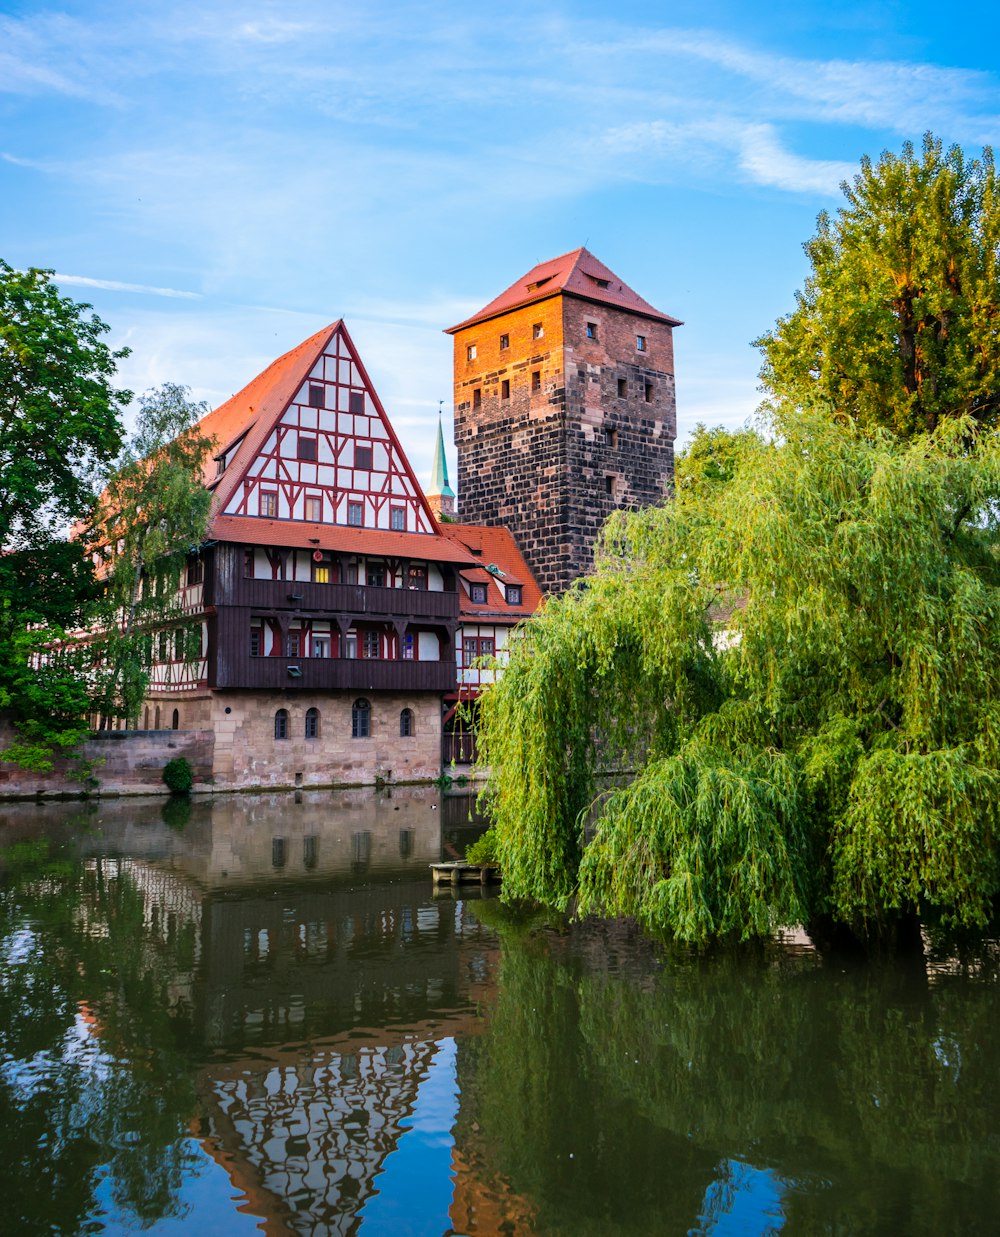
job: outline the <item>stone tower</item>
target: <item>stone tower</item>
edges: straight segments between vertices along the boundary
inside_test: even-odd
[[[477,313],[447,331],[454,337],[454,400],[460,512],[463,522],[510,527],[544,591],[561,592],[592,566],[594,541],[605,518],[616,508],[645,506],[660,501],[672,484],[676,425],[672,329],[681,322],[648,304],[583,247],[537,266]]]

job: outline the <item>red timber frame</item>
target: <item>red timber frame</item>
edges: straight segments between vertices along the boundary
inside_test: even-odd
[[[393,530],[393,508],[402,511],[402,531],[433,534],[436,530],[431,513],[364,367],[344,327],[339,325],[269,431],[224,506],[225,514],[344,525],[352,525],[352,504],[360,504],[361,528]],[[321,501],[321,520],[310,520],[305,505],[310,498]],[[276,512],[271,516],[263,503],[266,492],[276,494]],[[372,468],[359,467],[358,450],[371,452]],[[307,458],[300,458],[299,437],[312,441]],[[322,407],[312,401],[315,390],[322,392]]]

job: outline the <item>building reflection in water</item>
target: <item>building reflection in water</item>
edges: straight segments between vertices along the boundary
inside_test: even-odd
[[[184,831],[173,832],[159,824],[157,809],[121,801],[90,811],[86,831],[74,833],[81,859],[110,882],[128,882],[142,903],[143,947],[170,957],[168,1002],[191,1022],[200,1111],[196,1124],[202,1149],[221,1165],[245,1200],[240,1209],[262,1217],[267,1232],[355,1232],[389,1158],[406,1141],[405,1161],[419,1163],[424,1153],[449,1159],[455,1100],[455,1037],[478,1033],[495,968],[497,940],[459,901],[434,902],[427,864],[441,858],[443,813],[439,791],[427,789],[376,797],[370,792],[226,797],[194,805]],[[453,1103],[443,1128],[423,1111],[442,1087]],[[22,814],[8,810],[0,820],[0,847],[16,839]],[[367,1231],[383,1231],[385,1199],[382,1220],[370,1216]],[[440,1218],[446,1228],[450,1188]]]

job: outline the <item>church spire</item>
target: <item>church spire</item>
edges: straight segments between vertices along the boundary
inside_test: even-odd
[[[438,517],[455,515],[455,495],[449,484],[441,413],[439,408],[439,422],[430,485],[427,491],[427,497],[432,509]]]

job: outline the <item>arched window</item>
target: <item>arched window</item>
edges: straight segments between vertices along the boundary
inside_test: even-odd
[[[307,739],[314,739],[319,737],[319,726],[320,716],[318,708],[312,707],[307,710],[305,716],[305,722],[304,737]]]
[[[150,725],[150,710],[148,705],[146,705],[144,713],[144,729],[149,731]]]
[[[399,725],[399,732],[401,737],[411,737],[414,733],[414,717],[413,712],[410,708],[405,708],[400,712]]]
[[[352,738],[370,738],[371,711],[369,702],[363,698],[358,698],[352,706]]]
[[[160,708],[158,705],[155,707],[154,720],[154,729],[159,730],[160,728]]]
[[[179,710],[175,708],[172,714],[172,730],[179,730]]]
[[[275,713],[274,726],[274,738],[277,740],[284,740],[288,738],[288,731],[289,715],[287,709],[280,709]]]

